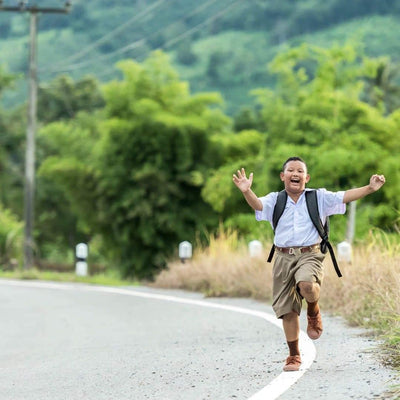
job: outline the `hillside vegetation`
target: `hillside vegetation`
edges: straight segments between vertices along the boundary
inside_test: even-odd
[[[194,91],[218,91],[222,93],[229,113],[233,114],[250,101],[249,91],[256,87],[274,84],[274,78],[268,74],[266,66],[283,46],[290,46],[305,42],[312,43],[324,47],[353,35],[363,39],[367,55],[389,55],[393,61],[398,61],[400,37],[400,7],[398,2],[393,0],[380,1],[362,0],[349,2],[344,0],[329,0],[323,3],[312,0],[295,1],[287,0],[249,0],[245,2],[236,0],[205,0],[200,2],[192,0],[146,0],[110,2],[97,0],[89,2],[75,0],[70,15],[41,15],[38,38],[39,46],[39,75],[42,85],[47,83],[63,72],[77,79],[90,74],[105,82],[120,75],[114,65],[119,59],[130,58],[143,62],[154,49],[161,49],[173,55],[173,63],[183,78],[189,81]],[[0,62],[10,72],[25,73],[27,69],[29,18],[27,14],[9,13],[2,12],[0,16]],[[5,104],[14,105],[25,100],[26,94],[25,84],[22,80],[17,86],[18,90],[5,92]],[[61,6],[60,1],[37,1],[38,6]],[[12,5],[13,1],[9,0],[4,3]]]

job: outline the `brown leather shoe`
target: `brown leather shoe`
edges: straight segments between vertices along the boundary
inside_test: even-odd
[[[313,340],[314,340],[318,339],[321,335],[323,331],[322,320],[321,314],[319,311],[316,316],[310,317],[312,316],[307,315],[308,322],[307,331],[308,336]]]
[[[298,371],[300,367],[301,363],[301,359],[300,355],[294,355],[296,356],[291,356],[287,357],[285,366],[283,367],[283,371],[289,372],[290,371]]]

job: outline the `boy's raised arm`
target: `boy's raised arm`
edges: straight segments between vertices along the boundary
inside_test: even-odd
[[[385,178],[384,175],[378,175],[376,174],[371,176],[369,184],[365,186],[357,188],[347,190],[344,195],[343,199],[343,203],[348,203],[359,199],[369,194],[373,193],[381,188],[385,182]]]
[[[262,203],[251,189],[251,187],[253,180],[253,173],[250,173],[249,178],[246,177],[246,173],[244,168],[237,171],[237,174],[233,174],[233,182],[239,189],[242,193],[246,200],[249,205],[255,210],[262,211],[263,207]]]

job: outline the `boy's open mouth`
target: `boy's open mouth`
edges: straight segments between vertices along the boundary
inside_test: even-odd
[[[292,178],[290,181],[293,183],[300,183],[300,179],[296,178]]]

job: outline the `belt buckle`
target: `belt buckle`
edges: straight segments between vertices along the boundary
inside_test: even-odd
[[[295,255],[296,253],[296,248],[290,247],[288,253],[290,255]]]

